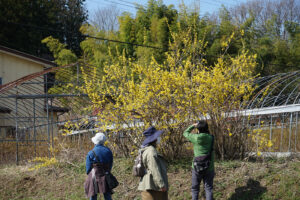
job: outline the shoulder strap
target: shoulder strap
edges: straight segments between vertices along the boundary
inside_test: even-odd
[[[94,151],[93,149],[92,151],[96,159],[97,163],[101,163],[100,162],[95,152]]]
[[[138,152],[141,156],[143,153],[142,149],[140,148],[138,151]]]

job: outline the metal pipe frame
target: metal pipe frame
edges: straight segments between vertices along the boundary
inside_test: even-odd
[[[37,150],[38,142],[46,142],[49,148],[54,146],[55,127],[62,126],[68,121],[74,122],[78,122],[80,126],[79,128],[71,128],[70,131],[81,133],[84,130],[90,130],[95,127],[97,119],[90,113],[87,118],[88,124],[79,123],[86,115],[76,111],[81,111],[82,104],[90,101],[87,94],[83,93],[72,93],[72,91],[79,91],[74,89],[66,92],[64,86],[69,83],[73,83],[74,87],[83,85],[82,70],[92,75],[92,71],[86,63],[75,63],[67,66],[58,67],[33,74],[13,82],[0,87],[0,102],[6,107],[13,111],[0,117],[0,119],[7,121],[15,126],[15,139],[0,138],[0,143],[7,142],[16,142],[16,162],[18,165],[20,160],[19,151],[19,146],[26,141],[28,145],[34,145],[34,156],[37,156]],[[277,105],[293,105],[299,103],[300,91],[299,92],[300,78],[300,71],[284,73],[258,78],[254,83],[259,85],[252,99],[244,109],[250,109],[259,108],[263,109]],[[298,137],[298,111],[287,113],[282,112],[263,115],[258,115],[249,121],[246,115],[243,123],[248,127],[252,127],[249,123],[254,121],[254,127],[266,128],[267,126],[260,123],[262,119],[266,118],[269,122],[269,139],[273,140],[273,132],[276,126],[275,118],[281,118],[280,152],[284,149],[283,145],[284,131],[285,127],[289,127],[288,151],[300,151],[297,149]],[[63,105],[62,100],[68,100],[69,113],[63,113],[59,115],[57,122],[54,118],[55,114],[50,108],[54,106],[60,107]],[[49,81],[48,73],[55,73],[59,72],[63,77],[67,77],[71,80],[57,80]],[[22,129],[30,131],[27,139],[21,138]],[[56,88],[56,93],[48,93],[49,85]],[[268,92],[261,102],[259,100],[267,88],[269,88]],[[41,132],[42,139],[37,136]],[[292,135],[295,135],[294,141],[292,142]],[[293,127],[295,127],[295,131],[293,134]],[[291,147],[294,142],[294,148]],[[33,138],[31,135],[33,130]],[[51,152],[49,151],[49,157]]]

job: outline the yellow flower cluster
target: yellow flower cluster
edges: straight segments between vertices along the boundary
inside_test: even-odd
[[[29,168],[29,171],[38,170],[41,168],[46,167],[52,166],[57,164],[58,162],[56,158],[55,157],[51,158],[45,157],[36,157],[36,158],[30,161],[31,162],[35,162],[40,163],[31,168]]]
[[[66,136],[72,134],[73,130],[80,130],[80,127],[88,124],[89,122],[88,118],[83,118],[77,121],[71,122],[70,120],[64,123],[64,127],[60,130],[62,136]]]
[[[166,61],[162,64],[158,63],[154,58],[148,63],[138,62],[126,57],[124,52],[105,65],[101,74],[96,66],[88,70],[82,67],[84,83],[82,91],[87,93],[93,104],[93,109],[101,110],[98,114],[98,120],[101,128],[105,130],[111,127],[116,132],[130,128],[130,135],[132,144],[128,144],[129,152],[133,152],[137,151],[131,145],[140,143],[142,139],[141,126],[145,126],[154,125],[160,128],[167,130],[173,137],[168,134],[163,134],[162,143],[164,144],[177,141],[179,143],[181,139],[176,140],[174,137],[181,137],[182,126],[191,121],[208,115],[217,122],[224,119],[224,113],[241,108],[241,99],[246,103],[254,89],[252,82],[253,78],[252,74],[256,64],[256,55],[251,55],[246,51],[242,51],[237,57],[227,58],[220,56],[217,63],[213,66],[207,66],[204,58],[196,60],[194,54],[200,55],[204,54],[204,50],[207,44],[204,40],[198,40],[197,37],[191,37],[191,29],[185,32],[172,33],[174,40],[170,45],[172,50],[166,54]],[[224,47],[229,45],[234,36],[234,32],[227,41],[224,41]],[[232,136],[231,132],[228,136]]]
[[[268,148],[272,147],[273,145],[272,141],[268,138],[268,134],[267,133],[263,133],[262,129],[254,129],[252,133],[252,139],[256,144],[256,151],[258,156],[260,156],[262,151],[267,149]]]

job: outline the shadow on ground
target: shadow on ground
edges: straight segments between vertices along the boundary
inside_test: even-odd
[[[261,196],[267,191],[266,187],[261,186],[259,181],[254,180],[250,178],[249,180],[248,178],[247,185],[245,186],[239,187],[235,189],[235,193],[227,200],[257,200],[261,199]]]

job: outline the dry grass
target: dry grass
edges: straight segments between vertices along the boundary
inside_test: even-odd
[[[24,160],[20,166],[11,165],[15,160],[16,143],[1,143],[0,146],[0,174],[0,199],[24,199],[28,200],[33,199],[86,199],[83,190],[83,184],[86,177],[85,172],[85,155],[93,146],[88,137],[71,137],[67,139],[64,137],[55,140],[55,146],[59,153],[56,157],[60,161],[58,165],[46,168],[43,168],[38,171],[28,171],[32,164],[26,162],[25,160],[34,158],[34,146],[20,146],[20,157]],[[216,175],[214,183],[214,199],[242,200],[247,199],[251,200],[256,199],[269,200],[278,199],[296,200],[300,195],[300,163],[299,159],[282,159],[284,160],[254,161],[234,161],[216,162]],[[169,199],[174,200],[178,200],[191,199],[190,189],[191,185],[191,174],[190,170],[191,162],[191,158],[187,156],[179,160],[171,161],[169,166],[168,175],[170,184]],[[133,162],[133,158],[116,158],[114,164],[113,171],[120,183],[119,187],[115,190],[114,199],[126,200],[141,199],[137,188],[139,180],[131,175],[131,171]],[[37,146],[38,156],[48,156],[49,154],[47,146]],[[273,137],[275,142],[274,147],[278,148],[281,130],[273,129]],[[284,129],[283,140],[286,141],[282,144],[286,150],[288,135],[288,129]],[[298,152],[300,149],[300,135],[297,138]],[[191,151],[187,150],[184,155],[192,155]],[[119,155],[116,150],[114,150],[115,155]],[[296,138],[291,134],[292,140]],[[4,160],[7,164],[3,165]]]
[[[300,163],[299,159],[287,159],[283,160],[255,161],[236,161],[216,162],[216,175],[214,183],[214,195],[215,199],[241,200],[242,199],[260,199],[264,200],[271,199],[279,199],[296,200],[300,195]],[[84,193],[83,184],[86,177],[85,172],[84,151],[78,151],[71,157],[73,151],[69,151],[67,155],[60,157],[61,162],[57,166],[40,169],[39,171],[28,171],[29,164],[18,166],[11,165],[1,166],[0,171],[0,199],[76,199],[86,199]],[[191,199],[190,189],[191,185],[191,174],[190,170],[191,162],[191,158],[183,158],[183,159],[170,162],[168,174],[170,185],[169,196],[171,200],[178,200]],[[131,170],[134,159],[116,158],[114,164],[113,171],[120,183],[113,196],[114,199],[126,200],[141,199],[137,188],[139,180],[131,175]]]
[[[295,126],[291,127],[287,126],[282,128],[280,127],[272,127],[272,139],[273,145],[271,148],[265,147],[262,151],[280,152],[285,152],[289,150],[290,145],[290,151],[300,152],[300,133],[296,133],[300,128],[300,124],[298,124],[297,131]],[[84,152],[87,152],[92,146],[90,139],[93,136],[90,134],[83,135],[79,135],[66,137],[62,136],[54,137],[54,146],[56,150],[65,152],[66,151],[70,151],[70,149],[79,149]],[[19,152],[19,159],[23,165],[27,161],[36,157],[46,157],[50,155],[49,148],[52,144],[52,140],[50,145],[46,142],[36,142],[36,149],[33,142],[19,142],[18,150]],[[17,148],[16,142],[0,142],[0,165],[9,163],[13,164],[16,160],[16,156]],[[117,155],[125,155],[124,149],[119,148],[119,145],[109,145],[113,152]],[[248,147],[251,151],[255,151],[256,144],[251,141],[251,138],[248,138]],[[266,133],[268,138],[270,138],[270,128],[267,126],[262,128],[262,133]],[[184,147],[188,153],[191,151],[192,147],[190,143],[186,143]],[[37,135],[37,139],[46,139],[44,134]],[[289,139],[291,139],[291,143],[289,145]],[[185,154],[185,149],[182,153]],[[5,138],[8,139],[14,139],[12,138]]]

